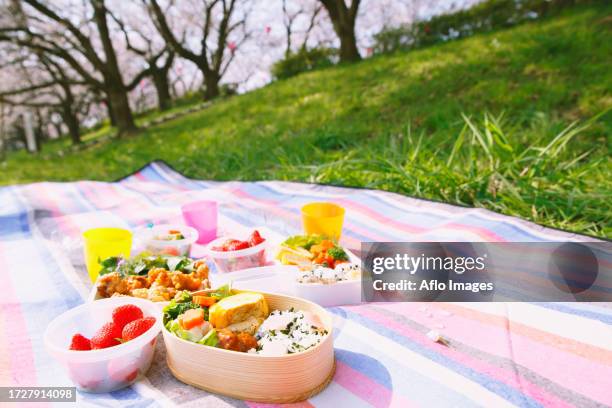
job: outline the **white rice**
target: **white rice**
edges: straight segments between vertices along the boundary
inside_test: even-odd
[[[337,282],[355,279],[359,279],[360,275],[360,269],[359,265],[351,263],[342,263],[337,265],[335,269],[333,269],[323,266],[317,265],[308,270],[303,271],[297,279],[299,283],[314,283],[333,284]]]
[[[327,331],[315,326],[309,317],[304,312],[291,310],[283,311],[276,311],[272,312],[259,328],[256,336],[258,339],[258,348],[249,350],[250,353],[256,353],[261,355],[276,356],[295,353],[307,350],[320,342],[327,333]]]

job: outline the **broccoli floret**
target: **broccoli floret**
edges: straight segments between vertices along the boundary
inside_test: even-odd
[[[329,249],[328,248],[327,254],[334,258],[334,260],[337,260],[348,261],[348,257],[344,249],[338,246],[335,246]]]

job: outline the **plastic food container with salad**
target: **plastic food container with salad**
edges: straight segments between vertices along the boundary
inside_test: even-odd
[[[318,235],[297,235],[288,238],[281,244],[276,258],[283,265],[296,265],[299,271],[294,284],[294,292],[296,296],[304,298],[326,307],[361,303],[361,271],[359,260],[349,251],[334,241]]]
[[[190,252],[192,244],[198,240],[198,232],[194,228],[182,225],[173,225],[163,224],[139,229],[136,233],[136,237],[140,240],[146,251],[156,255],[188,256]]]
[[[223,237],[215,240],[208,244],[207,249],[207,253],[214,263],[218,272],[224,273],[261,266],[264,266],[266,262],[265,252],[267,244],[266,240],[261,236],[257,230],[254,230],[247,239],[243,241],[230,237]]]

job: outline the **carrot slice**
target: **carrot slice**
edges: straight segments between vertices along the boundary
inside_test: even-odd
[[[322,252],[315,258],[314,263],[317,264],[322,264],[325,260],[325,253]]]
[[[197,295],[193,297],[192,302],[201,306],[204,306],[208,307],[216,303],[216,298],[205,296]]]
[[[182,321],[182,325],[184,329],[188,330],[201,324],[204,322],[204,309],[191,309],[186,311],[183,315]]]
[[[324,251],[325,250],[332,248],[335,244],[330,240],[322,240],[320,244],[320,245]]]

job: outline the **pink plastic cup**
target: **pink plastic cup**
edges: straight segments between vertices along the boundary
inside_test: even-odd
[[[197,201],[186,204],[181,207],[184,221],[187,225],[196,229],[199,233],[198,244],[206,244],[213,240],[217,237],[217,201],[201,200],[203,201]]]

